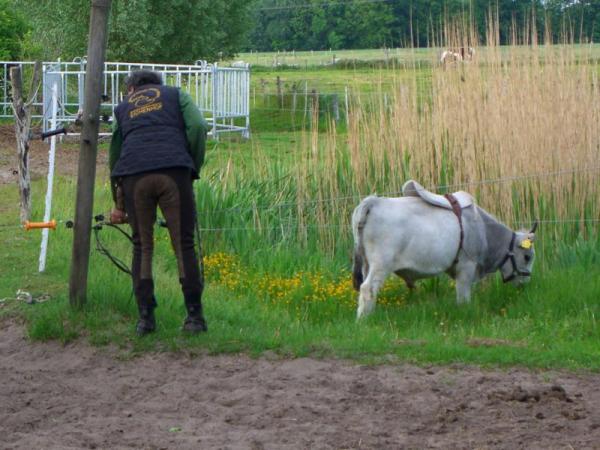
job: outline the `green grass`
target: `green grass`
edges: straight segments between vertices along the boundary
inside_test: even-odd
[[[322,51],[312,51],[294,52],[290,51],[241,53],[235,56],[235,60],[242,60],[250,64],[253,70],[268,70],[274,68],[286,70],[298,70],[305,71],[318,68],[331,69],[339,68],[343,69],[361,67],[369,64],[373,67],[387,67],[394,64],[399,67],[406,66],[425,66],[437,63],[443,48],[396,48],[387,50],[381,49],[338,50]],[[575,44],[569,45],[579,55],[596,59],[600,59],[600,44]],[[532,50],[530,46],[502,46],[497,47],[504,56],[510,51],[519,51],[525,53]],[[479,45],[476,49],[477,53],[487,52],[486,47]],[[337,61],[336,65],[332,65],[334,55]],[[560,48],[561,46],[555,44],[552,48]],[[539,48],[545,48],[541,44]]]
[[[480,290],[471,305],[457,307],[446,283],[429,292],[426,286],[403,306],[379,306],[373,316],[358,325],[354,319],[354,308],[329,303],[316,305],[299,300],[290,304],[274,304],[257,292],[242,294],[231,291],[213,283],[205,296],[206,313],[211,333],[198,337],[184,337],[179,330],[184,313],[176,286],[165,278],[159,282],[158,333],[140,340],[132,336],[136,314],[124,277],[115,277],[111,270],[97,268],[90,287],[92,293],[85,311],[72,312],[63,296],[45,304],[28,307],[29,335],[35,339],[59,339],[66,342],[78,336],[85,336],[94,344],[115,344],[129,351],[156,350],[191,350],[214,353],[243,351],[256,355],[269,350],[288,356],[322,355],[377,360],[391,356],[419,363],[438,363],[459,362],[492,365],[522,365],[534,367],[600,368],[599,333],[596,320],[598,313],[599,270],[592,271],[596,281],[588,286],[577,283],[585,273],[580,268],[546,273],[538,277],[533,285],[522,291],[498,285],[494,280]],[[469,343],[484,339],[497,339],[496,346],[474,346]]]
[[[397,70],[393,68],[349,68],[345,70],[336,70],[329,68],[313,68],[306,70],[282,69],[264,69],[252,72],[250,101],[251,117],[251,129],[257,133],[294,131],[311,128],[311,110],[315,98],[318,98],[319,112],[319,130],[325,130],[328,119],[334,117],[334,102],[338,105],[339,116],[338,127],[340,132],[345,131],[346,101],[349,108],[358,103],[370,103],[384,95],[391,97],[396,90],[403,85],[417,83],[423,96],[427,96],[431,87],[431,67],[408,67]]]
[[[242,60],[251,64],[252,68],[261,67],[272,67],[278,64],[285,67],[306,70],[312,67],[327,66],[336,60],[336,64],[347,67],[344,63],[353,63],[359,66],[364,63],[375,62],[388,63],[397,62],[405,64],[415,64],[429,62],[435,57],[436,52],[429,49],[397,49],[332,50],[328,51],[312,51],[262,52],[242,53],[236,56],[236,60]]]
[[[341,258],[310,255],[299,247],[278,252],[265,259],[265,250],[256,245],[239,256],[230,255],[231,261],[207,267],[206,314],[210,329],[208,334],[195,337],[184,336],[179,329],[185,314],[177,280],[176,268],[164,231],[158,229],[155,269],[159,306],[157,310],[158,330],[156,334],[140,339],[133,335],[136,312],[129,279],[94,251],[91,256],[88,303],[83,310],[71,310],[66,294],[72,232],[62,226],[51,234],[47,272],[37,275],[37,257],[39,250],[39,233],[0,226],[2,283],[0,297],[12,296],[18,288],[52,295],[52,301],[29,305],[8,301],[0,311],[0,316],[24,316],[30,338],[37,340],[56,339],[65,342],[82,337],[95,345],[115,344],[125,355],[150,350],[202,353],[246,352],[255,356],[269,350],[283,356],[330,356],[354,358],[367,362],[402,361],[437,364],[459,362],[487,365],[600,369],[600,335],[596,317],[600,316],[600,246],[597,242],[580,240],[575,244],[541,249],[532,283],[523,289],[502,284],[498,278],[492,278],[477,286],[472,304],[457,307],[454,301],[454,292],[447,278],[424,281],[411,296],[398,280],[389,280],[374,314],[361,323],[355,321],[355,295],[346,288],[328,299],[319,291],[349,279],[348,262]],[[58,179],[55,191],[55,217],[68,219],[74,187],[72,180]],[[115,232],[102,231],[105,242],[115,254],[127,260],[130,248]],[[99,182],[96,199],[97,212],[109,207],[109,191]],[[208,260],[215,254],[218,239],[208,231],[202,236],[207,247],[212,247]],[[1,187],[0,195],[10,202],[16,200],[16,188]],[[299,285],[290,287],[284,283],[301,270],[306,274]],[[41,198],[42,182],[35,182],[34,198]],[[37,201],[34,216],[40,216],[41,206]],[[11,225],[7,215],[3,215],[2,225]],[[227,239],[220,239],[220,246],[227,247]]]
[[[176,264],[164,229],[157,228],[155,265],[158,332],[142,339],[133,336],[137,315],[129,278],[92,249],[87,304],[81,311],[70,308],[67,296],[71,253],[72,231],[61,225],[51,234],[46,273],[36,273],[41,233],[18,228],[18,199],[16,186],[0,186],[0,298],[12,297],[18,289],[53,296],[50,301],[29,306],[9,299],[0,306],[0,318],[22,318],[32,339],[70,341],[81,338],[95,345],[116,345],[126,355],[152,350],[204,353],[245,352],[257,356],[269,350],[283,356],[328,356],[352,358],[368,362],[409,361],[421,364],[458,362],[502,366],[518,366],[600,370],[599,333],[596,320],[600,313],[600,242],[595,223],[585,230],[585,239],[576,224],[541,224],[536,245],[538,254],[532,282],[522,290],[502,283],[496,275],[476,286],[472,304],[456,306],[452,284],[445,276],[419,283],[416,292],[410,294],[397,278],[387,281],[374,314],[358,324],[355,319],[356,295],[350,288],[351,233],[348,225],[349,213],[358,201],[353,172],[345,144],[346,132],[342,123],[336,132],[339,152],[334,179],[319,183],[319,170],[329,160],[317,158],[307,166],[306,180],[296,175],[301,152],[317,154],[332,133],[323,133],[329,125],[331,98],[320,99],[322,113],[314,126],[321,132],[316,147],[311,147],[311,135],[301,131],[314,125],[305,117],[303,100],[297,102],[297,111],[292,111],[291,85],[313,88],[322,93],[345,92],[345,87],[366,98],[405,83],[415,83],[423,97],[431,86],[430,71],[424,63],[420,69],[400,70],[353,68],[345,70],[324,68],[275,70],[265,68],[253,75],[252,140],[245,141],[232,137],[209,143],[205,167],[196,188],[207,268],[207,285],[204,300],[210,333],[192,338],[179,331],[185,314],[177,277]],[[53,217],[62,221],[73,218],[75,179],[57,178],[54,192]],[[105,243],[116,256],[129,262],[131,247],[117,232],[107,229],[100,232]],[[98,175],[94,211],[102,214],[111,208],[111,200],[104,174]],[[372,191],[386,192],[397,175],[391,166],[378,175],[369,173]],[[42,218],[45,180],[33,182],[34,221]],[[329,197],[327,186],[336,186],[335,194],[347,198],[323,209],[323,203],[306,201]],[[273,86],[277,75],[282,79],[283,97],[278,99]],[[440,169],[450,182],[450,167]],[[553,217],[552,203],[544,217]],[[266,81],[264,94],[261,90],[261,78]],[[426,60],[432,54],[418,53]]]

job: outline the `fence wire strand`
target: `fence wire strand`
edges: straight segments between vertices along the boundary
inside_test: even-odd
[[[543,172],[527,175],[517,175],[499,178],[493,178],[475,181],[433,186],[424,189],[430,191],[437,191],[451,189],[503,183],[553,176],[561,176],[582,173],[600,171],[600,165],[586,168],[575,168],[571,169],[547,172]],[[353,194],[353,195],[324,198],[324,199],[289,202],[283,202],[275,204],[267,204],[255,205],[252,207],[237,207],[225,208],[208,211],[198,211],[206,213],[237,212],[269,211],[285,207],[304,205],[312,205],[324,203],[335,203],[339,201],[358,200],[372,194]],[[403,194],[398,191],[381,192],[381,196],[395,196]]]
[[[261,226],[251,227],[200,227],[199,230],[203,232],[238,231],[266,231],[280,229],[288,230],[299,227],[313,229],[339,229],[343,227],[343,224],[302,224],[297,220],[284,224],[260,227]],[[589,223],[600,223],[600,219],[580,218],[572,218],[568,219],[535,219],[540,224],[565,224],[570,223],[574,224]],[[0,224],[0,228],[9,229],[24,229],[23,225],[7,224]],[[516,221],[510,221],[511,225],[526,225],[530,222]],[[65,221],[57,221],[57,223],[64,224]]]
[[[559,176],[600,171],[600,165],[586,168],[577,168],[555,171],[543,172],[527,175],[518,175],[506,177],[485,179],[477,181],[438,185],[423,190],[446,190],[450,188],[456,188],[478,186],[541,178],[552,176]],[[198,214],[238,212],[272,211],[283,207],[303,205],[312,205],[326,203],[334,204],[339,201],[355,200],[366,197],[365,195],[355,194],[347,196],[343,196],[307,201],[283,202],[276,204],[270,204],[256,205],[252,207],[233,207],[208,211],[204,210],[198,212]],[[209,232],[226,231],[254,231],[286,228],[282,224],[271,227],[244,227],[200,228],[201,231]],[[547,218],[538,220],[539,223],[555,224],[562,223],[599,223],[600,219],[588,219],[584,218],[576,219],[556,219]],[[293,226],[301,226],[305,228],[340,228],[342,224],[332,224],[314,225],[308,224],[300,225],[300,220],[295,220]],[[0,224],[0,228],[23,228],[23,225],[5,224]],[[402,195],[397,191],[382,193],[383,196],[394,195]],[[56,222],[63,225],[67,220],[61,220]],[[525,222],[512,222],[517,225]]]
[[[320,229],[339,229],[344,228],[344,224],[309,224],[301,225],[299,221],[295,221],[286,225],[277,225],[261,227],[232,227],[198,228],[202,232],[212,232],[235,231],[256,231],[260,232],[276,230],[280,230],[290,231],[295,228]],[[543,219],[541,220],[535,220],[540,224],[561,224],[570,223],[574,224],[587,223],[600,223],[600,219]],[[530,222],[512,221],[511,225],[530,225]]]

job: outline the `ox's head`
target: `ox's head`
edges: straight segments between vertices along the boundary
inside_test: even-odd
[[[537,222],[535,222],[531,230],[522,230],[515,232],[514,236],[507,255],[504,262],[500,268],[504,282],[510,281],[517,284],[521,284],[529,282],[534,262],[535,254],[534,245]]]

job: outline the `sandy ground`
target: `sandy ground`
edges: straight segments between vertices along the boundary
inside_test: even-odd
[[[16,143],[14,133],[14,126],[10,124],[0,124],[0,184],[14,183],[16,186],[18,182],[18,165]],[[57,145],[55,168],[55,175],[59,176],[76,175],[77,171],[79,144],[77,140],[71,140],[70,145]],[[43,142],[38,138],[30,140],[30,159],[29,166],[31,179],[47,178],[48,162],[49,140]],[[107,163],[108,159],[106,151],[98,151],[97,168],[103,174],[107,174]],[[39,130],[34,130],[34,133],[39,132]]]
[[[537,373],[519,369],[500,371],[467,367],[365,366],[338,360],[251,358],[241,355],[191,357],[181,354],[148,354],[124,361],[115,350],[93,348],[80,341],[66,346],[55,343],[29,343],[20,326],[5,321],[0,328],[0,445],[4,449],[136,448],[155,449],[399,449],[404,448],[501,449],[577,449],[600,448],[600,374]]]

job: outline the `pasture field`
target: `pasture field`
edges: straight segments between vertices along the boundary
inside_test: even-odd
[[[441,53],[446,47],[432,47],[428,48],[394,48],[343,50],[315,51],[295,51],[291,50],[274,52],[254,52],[240,53],[234,60],[250,63],[254,68],[258,67],[262,70],[270,68],[296,69],[302,71],[312,67],[335,68],[339,67],[346,68],[354,63],[358,66],[365,64],[379,63],[384,64],[394,64],[410,66],[419,65],[435,65],[439,60]],[[568,46],[579,55],[587,55],[591,50],[593,58],[600,56],[600,46],[596,44],[577,44]],[[523,52],[527,51],[526,47],[515,47],[503,47],[499,50],[505,54],[515,50]],[[456,36],[456,47],[464,46],[462,36]],[[487,49],[481,46],[477,51],[485,53]]]
[[[254,67],[278,67],[305,70],[310,67],[321,66],[327,67],[342,63],[354,63],[359,64],[378,62],[384,63],[397,62],[409,64],[424,62],[431,63],[436,57],[436,53],[428,49],[413,49],[391,48],[389,49],[370,49],[315,51],[296,51],[260,52],[240,53],[235,59],[249,63]]]
[[[15,185],[1,185],[0,251],[1,297],[11,297],[18,288],[52,295],[52,300],[31,306],[7,299],[0,308],[0,315],[23,317],[32,339],[70,341],[81,336],[98,345],[115,344],[130,353],[153,349],[261,353],[267,351],[294,356],[339,356],[374,362],[405,361],[436,364],[458,362],[488,365],[599,369],[600,261],[600,95],[598,47],[554,47],[527,50],[515,48],[481,50],[477,62],[443,68],[432,63],[373,68],[316,68],[262,69],[253,74],[252,137],[248,142],[234,137],[210,143],[206,163],[196,189],[207,282],[205,300],[209,334],[184,338],[179,330],[184,314],[175,264],[165,231],[157,228],[155,262],[158,332],[141,340],[133,336],[136,311],[129,280],[96,252],[92,251],[88,305],[81,311],[70,310],[66,296],[72,234],[63,225],[51,235],[47,273],[36,274],[39,234],[22,232],[16,227],[18,198]],[[420,282],[412,295],[397,279],[388,280],[374,314],[362,323],[355,322],[356,296],[351,287],[350,272],[352,241],[349,222],[353,207],[367,194],[396,195],[409,177],[440,193],[464,189],[474,194],[480,205],[512,227],[527,227],[538,218],[537,258],[532,282],[522,290],[505,284],[495,275],[476,287],[472,304],[457,307],[451,280],[444,278]],[[56,181],[52,216],[65,221],[73,212],[75,178],[66,174]],[[102,213],[111,207],[106,170],[98,170],[95,210]],[[130,249],[118,233],[103,229],[101,237],[114,254],[128,261]],[[34,217],[42,217],[45,181],[34,181]],[[326,94],[338,94],[339,121],[333,119],[332,99]],[[418,53],[424,59],[435,60],[435,50]],[[64,153],[76,151],[76,146],[63,145]],[[272,79],[280,76],[281,95]],[[346,86],[351,94],[345,111]]]

